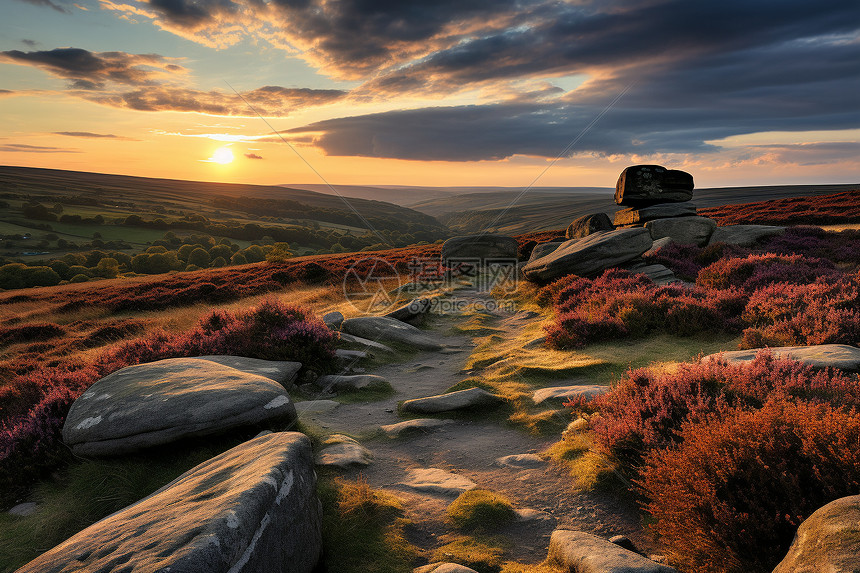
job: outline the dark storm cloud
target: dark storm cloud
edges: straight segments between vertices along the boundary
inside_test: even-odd
[[[94,90],[103,89],[109,82],[127,85],[145,85],[155,83],[156,79],[165,75],[184,72],[184,68],[171,63],[169,59],[155,54],[131,54],[123,52],[92,52],[78,48],[59,48],[51,50],[24,52],[17,50],[0,52],[0,62],[36,66],[55,76],[69,80],[72,87],[83,90]]]

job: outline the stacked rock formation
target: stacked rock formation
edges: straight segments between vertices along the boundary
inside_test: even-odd
[[[691,202],[694,186],[693,176],[683,171],[667,169],[656,165],[638,165],[626,168],[621,174],[616,185],[615,200],[616,204],[629,207],[616,212],[613,223],[618,227],[647,227],[654,241],[668,236],[678,243],[692,243],[702,246],[707,244],[717,224],[709,218],[697,216],[696,207]]]

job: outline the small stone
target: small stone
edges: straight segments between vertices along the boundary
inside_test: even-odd
[[[409,433],[428,433],[436,430],[443,426],[455,423],[453,420],[444,420],[429,418],[421,418],[408,420],[394,424],[381,426],[381,430],[390,438],[400,437]],[[390,409],[385,411],[391,412]]]
[[[500,457],[495,460],[495,465],[502,467],[507,467],[523,469],[532,469],[545,466],[548,463],[542,458],[535,454],[514,454],[512,455],[504,456]]]
[[[344,315],[338,311],[334,311],[328,313],[323,316],[323,322],[332,330],[339,330],[344,320]]]
[[[373,458],[372,453],[357,441],[351,437],[339,434],[335,434],[330,437],[324,442],[324,446],[316,457],[316,465],[347,469],[353,466],[366,466],[370,464]]]
[[[438,413],[471,408],[496,406],[501,403],[502,399],[480,388],[475,387],[450,393],[404,401],[401,407],[402,411],[417,413]]]
[[[459,564],[451,563],[434,563],[413,569],[413,573],[477,573],[475,570]]]
[[[530,521],[545,521],[555,519],[550,514],[534,509],[527,508],[515,510],[519,521],[527,522]]]
[[[589,400],[597,396],[607,393],[609,390],[609,386],[595,385],[575,385],[573,386],[565,386],[544,388],[535,391],[532,398],[535,405],[540,404],[548,400],[561,401],[573,398],[583,397]]]
[[[365,389],[370,390],[390,390],[392,385],[383,377],[375,375],[360,374],[358,375],[326,375],[319,378],[315,381],[316,386],[328,391],[345,392],[354,392]]]
[[[428,468],[426,469],[415,469],[407,471],[408,477],[401,485],[420,491],[444,495],[458,495],[465,491],[473,489],[478,486],[473,481],[463,476],[458,475],[439,468]]]
[[[20,517],[24,517],[29,516],[35,513],[37,509],[37,504],[34,502],[25,502],[16,505],[8,510],[8,514]]]

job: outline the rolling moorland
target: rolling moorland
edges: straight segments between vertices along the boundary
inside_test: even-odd
[[[366,357],[356,368],[422,384],[451,380],[440,392],[480,387],[502,397],[502,406],[482,413],[441,416],[452,428],[409,441],[389,439],[347,422],[367,416],[381,422],[396,420],[400,402],[417,396],[379,387],[336,396],[337,414],[303,416],[298,425],[320,449],[338,428],[372,448],[377,460],[363,470],[320,469],[319,494],[324,506],[324,565],[331,571],[406,571],[424,562],[455,561],[483,572],[546,573],[562,571],[556,563],[544,562],[546,539],[555,522],[605,536],[622,533],[652,557],[691,572],[770,571],[787,551],[798,525],[822,504],[860,488],[857,375],[813,368],[763,353],[748,367],[700,362],[697,356],[722,350],[831,343],[856,344],[860,337],[859,231],[797,227],[750,247],[669,245],[646,257],[668,267],[689,286],[657,286],[641,275],[613,269],[596,278],[565,277],[541,287],[526,283],[492,296],[515,305],[517,313],[479,311],[426,317],[424,331],[445,338],[457,352],[443,356],[395,347],[395,354]],[[92,523],[154,491],[189,468],[257,434],[258,428],[206,440],[191,440],[151,453],[109,459],[79,458],[63,447],[59,432],[72,401],[99,378],[122,367],[168,357],[231,354],[275,360],[297,360],[323,374],[336,370],[330,356],[335,346],[352,348],[319,322],[327,311],[358,314],[343,298],[343,279],[357,254],[333,253],[294,257],[285,250],[258,262],[101,282],[84,282],[0,292],[0,415],[4,421],[0,445],[0,481],[4,507],[32,499],[40,508],[28,518],[0,514],[0,570],[11,571]],[[774,200],[701,210],[720,224],[846,225],[858,220],[860,192],[831,189],[825,194]],[[390,462],[422,465],[426,460],[472,477],[481,487],[451,505],[399,489]],[[535,403],[532,392],[572,381],[613,387],[599,399]],[[386,259],[407,277],[414,259],[439,258],[440,246],[431,244],[376,250],[371,255]],[[510,475],[477,455],[481,447],[493,455],[533,450],[545,465]],[[195,203],[144,207],[167,222],[182,220],[193,207],[211,223],[230,219]],[[535,245],[562,236],[569,217],[554,229],[536,225],[517,238],[524,260]],[[514,507],[540,509],[537,521],[515,521]],[[477,431],[492,432],[510,450],[498,451]],[[137,251],[152,256],[148,242],[168,240],[160,228]],[[115,218],[145,215],[115,203]],[[320,397],[295,391],[297,404]],[[20,185],[7,193],[36,194]],[[413,224],[444,230],[418,218]],[[441,298],[456,296],[455,290],[433,294]],[[64,194],[82,195],[82,184]]]

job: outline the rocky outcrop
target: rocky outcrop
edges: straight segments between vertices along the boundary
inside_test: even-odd
[[[785,558],[778,564],[772,573],[857,572],[860,559],[860,496],[851,496],[835,500],[817,510],[799,526],[794,540]]]
[[[415,327],[398,320],[386,317],[359,317],[345,320],[341,327],[343,332],[372,340],[377,342],[401,344],[422,350],[441,350],[442,346],[436,339]]]
[[[669,170],[659,165],[637,165],[628,167],[622,171],[616,185],[615,200],[616,204],[635,207],[646,206],[661,203],[684,202],[691,200],[694,187],[693,176],[683,171],[675,170]]]
[[[645,228],[650,231],[652,240],[657,240],[667,237],[680,244],[694,244],[702,247],[707,244],[716,227],[716,222],[710,218],[694,216],[695,217],[681,217],[651,220],[645,223]]]
[[[566,239],[579,239],[600,231],[610,231],[614,230],[614,225],[606,213],[598,213],[594,214],[586,215],[575,220],[568,226],[565,235]]]
[[[594,276],[608,268],[620,265],[638,257],[651,248],[652,242],[650,232],[642,228],[631,228],[592,234],[582,239],[567,241],[546,256],[530,261],[523,268],[523,275],[530,280],[538,282],[547,282],[569,274],[584,276]]]
[[[723,227],[717,227],[711,235],[709,240],[709,244],[720,243],[732,244],[747,247],[755,245],[760,240],[769,237],[779,235],[785,232],[785,227],[778,226],[758,225],[732,225]]]
[[[465,409],[495,406],[502,402],[501,398],[482,389],[477,387],[429,397],[407,400],[402,403],[401,408],[404,412],[420,413],[425,414],[446,412]]]
[[[618,226],[637,225],[641,225],[648,221],[656,219],[690,216],[697,216],[696,206],[692,203],[662,203],[639,208],[629,208],[617,211],[614,216],[614,225]]]
[[[848,345],[834,344],[821,345],[786,347],[775,347],[767,349],[777,358],[791,358],[810,366],[821,369],[830,367],[849,372],[860,372],[860,348]],[[758,353],[764,350],[764,348],[735,351],[728,351],[705,356],[702,361],[723,360],[730,364],[740,364],[752,362]]]
[[[244,443],[197,466],[146,498],[92,525],[19,569],[19,573],[93,573],[107,571],[178,571],[224,573],[308,573],[313,570],[321,550],[321,510],[316,494],[316,482],[310,441],[302,433],[269,433]]]
[[[441,260],[458,259],[486,259],[491,258],[516,259],[518,254],[518,244],[516,239],[508,236],[488,234],[477,234],[472,235],[452,237],[442,244],[441,255]]]
[[[548,554],[548,560],[557,564],[572,572],[583,573],[678,573],[675,569],[658,563],[604,539],[581,531],[555,530],[551,536]]]
[[[254,425],[271,420],[295,421],[295,409],[282,385],[269,378],[247,373],[211,361],[192,358],[173,358],[124,368],[97,381],[73,403],[63,427],[63,440],[77,455],[118,455],[172,442],[183,438],[213,434],[241,426]]]

